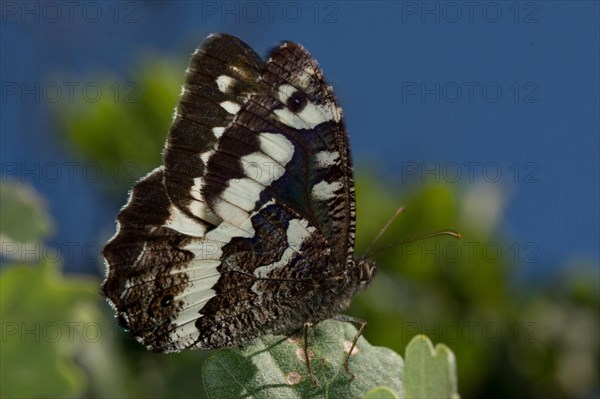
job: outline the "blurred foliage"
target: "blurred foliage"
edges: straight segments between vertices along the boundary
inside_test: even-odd
[[[459,391],[465,397],[503,398],[510,397],[544,398],[557,397],[591,397],[599,392],[600,352],[598,339],[600,332],[599,268],[597,263],[581,260],[562,268],[562,274],[545,278],[543,284],[515,284],[513,277],[515,267],[527,267],[522,248],[516,248],[509,238],[502,236],[497,227],[481,226],[477,209],[464,210],[460,205],[461,199],[472,193],[459,194],[456,187],[449,185],[427,185],[419,190],[402,195],[384,187],[381,179],[374,179],[371,175],[357,177],[357,232],[358,252],[375,237],[400,202],[406,209],[385,233],[384,238],[392,242],[449,227],[460,228],[461,240],[440,237],[393,247],[377,254],[378,272],[370,288],[354,300],[348,313],[370,321],[364,334],[370,342],[400,351],[416,333],[425,333],[435,341],[447,344],[457,356]],[[389,181],[391,187],[407,187]],[[487,188],[475,187],[478,195]],[[495,187],[487,187],[494,194]]]
[[[503,194],[497,188],[484,186],[463,190],[455,185],[431,184],[413,188],[398,180],[363,171],[357,177],[358,253],[363,252],[398,206],[407,207],[374,248],[444,228],[457,228],[464,237],[459,241],[446,237],[406,243],[375,254],[379,269],[371,287],[355,299],[348,313],[368,321],[365,337],[372,345],[385,346],[401,353],[413,336],[423,332],[435,342],[444,342],[456,355],[459,390],[464,397],[499,398],[516,397],[539,398],[562,397],[593,398],[600,394],[600,369],[599,268],[597,259],[576,259],[538,282],[515,283],[514,271],[527,266],[522,248],[514,249],[514,241],[501,231]],[[4,266],[1,277],[2,343],[0,397],[203,397],[200,379],[201,365],[211,352],[194,350],[165,356],[150,353],[117,328],[107,305],[95,294],[101,280],[59,275],[58,265],[38,264]],[[106,200],[122,204],[133,179],[158,165],[184,68],[171,68],[172,63],[147,59],[132,76],[139,89],[136,103],[121,103],[107,97],[96,103],[61,104],[56,114],[66,142],[82,159],[115,169],[134,161],[137,168],[126,176],[132,178],[106,180],[107,191],[118,194]],[[2,187],[2,236],[23,229],[18,237],[42,237],[45,230],[7,215],[22,205],[11,205],[17,187]],[[37,323],[79,323],[78,334],[83,337],[74,344],[65,338],[35,342],[35,333],[27,333]],[[81,326],[92,321],[102,329],[102,338],[94,342]],[[493,210],[487,208],[492,204],[500,204]],[[38,199],[35,206],[44,209]],[[17,335],[11,330],[17,324]],[[36,216],[34,220],[49,220]]]
[[[0,242],[4,243],[0,247],[0,254],[6,255],[11,254],[17,248],[16,243],[29,243],[42,240],[48,237],[53,229],[53,223],[47,214],[45,202],[39,197],[32,187],[24,184],[8,180],[0,182],[0,222]],[[12,246],[8,243],[15,243]]]
[[[136,180],[161,163],[161,155],[183,79],[183,74],[177,63],[159,59],[153,56],[145,56],[132,73],[131,79],[125,80],[110,75],[87,80],[98,84],[103,93],[92,101],[81,101],[73,103],[57,102],[56,113],[59,129],[67,146],[86,160],[96,162],[104,172],[102,175],[110,189],[122,190],[130,187]]]
[[[371,287],[354,301],[350,313],[369,320],[369,326],[365,333],[370,341],[380,343],[398,351],[405,346],[415,333],[424,332],[433,338],[451,345],[459,357],[459,379],[461,383],[461,391],[470,396],[462,387],[468,387],[496,368],[487,361],[495,346],[484,343],[479,335],[476,341],[469,342],[462,324],[455,328],[450,327],[466,321],[481,327],[482,323],[502,323],[500,316],[508,302],[507,275],[502,276],[501,264],[484,262],[480,257],[481,251],[473,252],[472,259],[464,259],[464,242],[484,242],[481,237],[474,236],[458,221],[456,196],[450,187],[430,186],[401,202],[406,209],[390,227],[383,238],[392,237],[396,240],[411,237],[449,227],[460,226],[462,241],[444,237],[421,241],[391,248],[376,255],[379,267]],[[391,204],[395,195],[382,187],[374,179],[358,177],[357,182],[357,236],[358,250],[376,235],[397,206]],[[444,252],[456,248],[461,261],[451,262]],[[461,337],[446,336],[445,331]],[[467,358],[468,362],[460,362],[461,358]],[[366,219],[359,215],[370,215]]]
[[[27,265],[13,265],[3,270],[0,282],[0,316],[2,328],[2,355],[0,359],[0,370],[2,381],[2,394],[8,397],[49,397],[80,396],[84,391],[84,372],[74,361],[74,355],[78,349],[75,327],[71,337],[67,332],[70,323],[77,313],[89,314],[81,308],[89,308],[96,297],[97,287],[95,278],[76,279],[72,278],[65,279],[58,275],[50,264],[40,264],[35,266]]]

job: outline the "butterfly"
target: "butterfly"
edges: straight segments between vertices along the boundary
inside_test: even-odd
[[[371,283],[376,267],[372,260],[354,255],[355,225],[355,193],[348,135],[339,106],[316,61],[302,45],[286,41],[272,51],[265,62],[242,40],[227,34],[211,34],[192,55],[163,154],[163,164],[141,179],[130,192],[129,199],[117,216],[117,231],[103,250],[108,272],[102,289],[120,324],[149,349],[158,352],[177,352],[187,348],[208,349],[236,346],[263,335],[287,333],[304,327],[305,353],[307,328],[323,320],[331,318],[361,323],[354,345],[367,322],[340,315],[349,305],[354,295]],[[308,361],[308,372],[316,384]]]

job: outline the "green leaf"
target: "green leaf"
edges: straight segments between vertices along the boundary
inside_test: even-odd
[[[10,181],[5,182],[0,182],[0,213],[2,216],[0,219],[0,240],[3,244],[0,249],[1,253],[9,257],[19,257],[20,244],[38,242],[47,237],[52,232],[52,223],[46,211],[45,201],[29,186],[21,183]]]
[[[364,399],[399,399],[399,396],[396,395],[393,390],[388,387],[384,386],[383,386],[372,389],[368,392],[367,393],[364,397]]]
[[[2,346],[0,360],[0,396],[9,397],[48,398],[81,395],[86,387],[86,376],[73,360],[75,350],[80,346],[81,339],[77,333],[83,330],[87,334],[89,339],[94,339],[99,329],[91,321],[83,319],[76,314],[81,310],[88,309],[98,300],[96,279],[90,278],[64,278],[57,272],[54,264],[37,265],[13,265],[5,266],[0,274],[0,324],[2,328]]]
[[[375,387],[385,385],[398,392],[402,392],[402,374],[403,362],[401,356],[386,348],[371,346],[364,338],[360,338],[350,360],[350,368],[356,377],[353,381],[343,367],[345,356],[357,331],[351,324],[328,320],[320,323],[310,330],[309,342],[311,365],[321,387],[314,387],[307,373],[303,350],[303,338],[299,336],[286,337],[269,335],[253,341],[240,349],[221,350],[206,361],[203,368],[203,379],[205,388],[210,398],[215,399],[238,397],[267,398],[350,398],[362,397]]]
[[[430,340],[425,335],[417,335],[411,341],[407,347],[405,356],[404,383],[406,398],[422,398],[426,399],[441,398],[450,398],[454,399],[459,398],[457,390],[456,371],[455,357],[451,350],[443,344],[439,344],[434,348]]]

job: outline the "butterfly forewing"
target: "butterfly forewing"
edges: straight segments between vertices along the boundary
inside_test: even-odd
[[[320,231],[332,245],[340,244],[335,251],[341,263],[352,253],[354,236],[354,194],[347,134],[343,124],[341,111],[317,64],[305,49],[295,43],[285,43],[272,53],[261,75],[265,89],[252,95],[236,117],[233,125],[227,130],[219,143],[217,152],[210,160],[205,194],[210,206],[222,219],[235,223],[246,218],[259,205],[274,198],[291,207]]]
[[[345,307],[357,285],[352,260],[354,237],[354,192],[347,134],[343,124],[341,111],[317,64],[305,49],[295,43],[285,43],[273,51],[265,64],[246,44],[229,35],[214,35],[209,38],[192,57],[165,151],[164,166],[153,171],[135,186],[126,205],[118,216],[119,230],[103,250],[109,269],[103,290],[112,304],[122,325],[148,347],[157,351],[177,351],[187,347],[212,348],[236,345],[263,334],[284,332],[331,316]]]
[[[213,151],[215,143],[232,121],[237,111],[247,100],[248,94],[257,91],[260,72],[263,67],[263,62],[253,50],[240,40],[228,35],[211,35],[192,56],[188,67],[180,101],[176,109],[166,146],[164,159],[165,169],[165,184],[171,201],[185,213],[218,223],[205,205],[201,193],[207,161]]]

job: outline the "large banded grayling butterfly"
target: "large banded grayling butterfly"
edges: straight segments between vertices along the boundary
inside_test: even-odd
[[[265,63],[246,43],[233,36],[219,34],[209,36],[192,56],[164,151],[164,163],[134,185],[127,202],[117,217],[117,232],[104,249],[108,273],[102,289],[115,311],[120,324],[149,349],[160,352],[180,351],[187,348],[207,349],[234,346],[266,334],[288,333],[304,327],[305,341],[308,326],[333,317],[346,321],[353,319],[337,315],[348,307],[352,297],[368,285],[374,275],[375,265],[370,259],[354,257],[355,207],[353,175],[348,138],[339,106],[317,63],[303,47],[288,41],[273,50]]]

